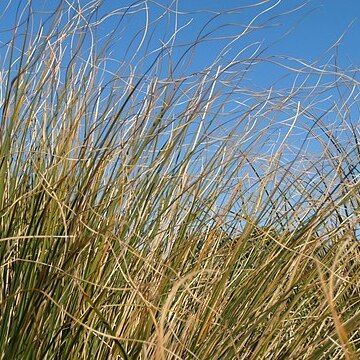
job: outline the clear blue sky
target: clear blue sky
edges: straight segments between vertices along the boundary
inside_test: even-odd
[[[103,5],[96,15],[99,19],[108,14],[112,14],[97,27],[96,38],[101,44],[101,39],[116,27],[126,7],[132,4],[130,11],[133,15],[124,19],[114,35],[109,55],[113,59],[106,64],[115,71],[121,61],[127,66],[134,65],[141,73],[141,63],[145,69],[151,59],[143,61],[145,55],[161,46],[162,42],[170,42],[175,28],[179,29],[174,50],[175,59],[180,57],[184,50],[201,34],[207,34],[208,40],[199,45],[193,54],[188,53],[188,60],[192,60],[187,72],[195,72],[211,64],[221,50],[250,24],[258,29],[238,39],[232,43],[223,59],[224,64],[242,50],[239,60],[248,57],[258,48],[265,51],[258,56],[271,59],[284,55],[301,59],[308,63],[317,61],[317,65],[327,63],[334,64],[336,54],[338,63],[342,67],[360,67],[360,0],[313,0],[293,13],[292,10],[305,4],[303,0],[177,0],[177,7],[174,0],[139,1],[129,0],[104,0]],[[0,1],[0,71],[3,66],[2,62],[6,51],[6,43],[11,37],[11,28],[15,25],[16,11],[19,4],[26,4],[27,0]],[[254,86],[268,89],[285,72],[278,67],[266,62],[260,62],[247,76]],[[32,4],[39,24],[60,2],[56,0],[33,0]],[[94,0],[66,0],[75,4],[87,5]],[[132,55],[141,42],[143,45],[136,58],[132,59]],[[144,38],[144,26],[147,15],[150,26]],[[345,33],[339,46],[327,51]],[[324,108],[329,108],[329,103],[321,104],[319,115],[324,113]],[[290,86],[293,78],[288,79],[280,86]],[[349,111],[358,119],[358,109]],[[173,3],[172,8],[165,10],[169,3]],[[116,11],[117,7],[122,7],[122,11]],[[179,15],[175,16],[175,8]],[[295,116],[291,113],[288,117]]]
[[[182,14],[177,17],[178,27],[184,26],[189,20],[189,25],[179,32],[177,40],[178,44],[193,41],[204,24],[217,12],[223,14],[215,18],[206,27],[205,31],[214,31],[210,36],[216,37],[234,35],[239,34],[255,15],[274,5],[274,8],[261,15],[252,24],[256,26],[265,25],[264,29],[255,31],[232,44],[229,56],[233,56],[238,51],[254,42],[261,42],[263,47],[278,39],[295,25],[293,30],[263,54],[270,55],[285,55],[312,61],[323,55],[346,30],[346,33],[338,49],[338,59],[342,66],[353,65],[360,66],[360,49],[359,45],[360,33],[360,0],[313,0],[297,11],[277,18],[275,16],[289,11],[304,4],[304,0],[284,0],[280,1],[272,0],[195,0],[178,0],[177,10]],[[124,54],[124,50],[128,45],[134,34],[144,25],[145,17],[144,4],[147,3],[150,21],[157,18],[171,2],[170,0],[144,1],[135,2],[126,0],[122,1],[104,0],[99,16],[114,9],[134,4],[133,10],[139,10],[126,24],[126,34],[119,29],[116,46],[112,48],[112,56],[120,61]],[[194,69],[201,68],[215,57],[228,40],[207,42],[199,46],[193,58]],[[160,45],[160,39],[164,40],[169,39],[174,28],[175,18],[174,13],[170,13],[151,27],[154,32],[149,49],[153,49]],[[14,25],[16,9],[19,4],[25,4],[24,0],[14,0],[0,3],[0,31]],[[60,2],[55,0],[32,0],[33,8],[37,11],[50,11]],[[105,33],[113,28],[120,16],[110,18],[102,24],[98,31],[99,36]],[[0,40],[2,44],[8,40],[9,33],[1,32]],[[266,72],[260,76],[264,79],[271,75]],[[323,58],[325,59],[334,54],[334,49]],[[91,1],[79,0],[82,5],[87,4]],[[248,54],[255,49],[254,45],[244,55]],[[233,8],[233,13],[225,11]],[[140,42],[140,34],[136,40]],[[150,35],[149,31],[147,41]]]

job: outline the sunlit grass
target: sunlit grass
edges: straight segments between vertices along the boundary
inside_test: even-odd
[[[109,48],[117,36],[98,42],[95,28],[110,16],[97,17],[97,2],[92,2],[83,8],[64,2],[50,15],[44,27],[37,27],[29,6],[19,16],[11,36],[2,50],[0,148],[0,346],[2,359],[356,359],[359,353],[360,302],[359,193],[360,149],[358,123],[358,83],[355,70],[335,70],[330,65],[310,64],[289,59],[274,59],[294,77],[293,86],[258,90],[247,82],[248,70],[263,59],[254,51],[250,57],[222,62],[221,57],[198,73],[186,70],[194,49],[204,38],[180,47],[183,59],[176,58],[176,37],[144,58],[150,24],[136,47],[129,47],[118,67],[112,65]],[[121,29],[123,19],[142,10],[137,3],[112,15]]]

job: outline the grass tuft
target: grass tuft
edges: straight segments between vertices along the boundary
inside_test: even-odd
[[[228,10],[219,17],[225,21],[219,26],[217,14],[207,13],[209,20],[189,41],[190,22],[181,27],[177,19],[187,18],[176,1],[165,7],[152,1],[138,2],[110,11],[102,1],[78,2],[61,1],[43,16],[32,1],[20,4],[8,41],[2,43],[0,77],[0,343],[1,359],[357,359],[360,353],[360,275],[359,210],[360,200],[359,85],[356,68],[339,69],[320,58],[313,63],[271,54],[271,48],[253,42],[244,47],[250,33],[265,30],[285,12],[261,22],[260,14],[273,14],[274,6],[264,8],[264,1],[250,8]],[[267,64],[276,67],[286,80],[262,87],[253,74]],[[226,23],[226,19],[254,8],[257,13],[247,25]],[[218,54],[202,67],[204,48],[221,44]],[[139,16],[145,15],[146,22],[137,28]]]

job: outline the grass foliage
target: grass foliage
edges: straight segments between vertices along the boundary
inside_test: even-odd
[[[360,280],[359,213],[360,198],[359,85],[356,68],[341,69],[332,55],[310,63],[284,56],[273,57],[261,44],[242,45],[247,35],[266,27],[255,18],[231,37],[217,35],[224,28],[206,25],[188,41],[177,39],[186,28],[175,22],[172,35],[158,42],[159,21],[169,16],[181,18],[175,1],[165,8],[153,2],[140,2],[102,14],[100,1],[78,2],[59,1],[54,9],[39,19],[31,4],[22,2],[7,42],[1,43],[0,196],[0,346],[2,359],[357,359],[360,347]],[[268,64],[287,74],[283,80],[263,89],[251,76]],[[129,39],[133,16],[150,14],[150,8],[162,9],[156,20],[151,18]],[[223,40],[219,55],[200,68],[195,68],[204,60],[205,48]],[[116,49],[123,55],[123,61],[111,55]],[[245,8],[222,13],[223,19]],[[254,7],[259,15],[262,11],[263,2]],[[107,35],[99,31],[104,24]],[[220,17],[210,13],[214,21]]]

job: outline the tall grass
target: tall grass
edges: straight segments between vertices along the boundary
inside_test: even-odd
[[[257,17],[230,39],[205,28],[189,42],[179,43],[180,26],[158,49],[150,48],[151,30],[159,31],[158,21],[168,16],[180,16],[176,2],[162,9],[160,14],[129,40],[126,28],[138,13],[149,15],[149,8],[161,5],[148,1],[101,14],[101,2],[73,3],[59,0],[57,8],[39,20],[30,2],[19,8],[9,41],[2,44],[0,150],[0,346],[2,359],[354,359],[359,356],[360,296],[359,206],[360,202],[359,87],[356,68],[341,69],[330,62],[308,62],[287,57],[270,57],[259,44],[243,47],[234,57],[229,55],[248,34],[258,28]],[[251,71],[268,62],[286,71],[289,86],[278,84],[264,90],[250,82]],[[216,58],[199,70],[189,63],[197,48],[217,39],[227,42]],[[122,49],[123,62],[110,58],[114,44],[122,47],[122,41],[130,45]],[[100,36],[100,27],[108,21],[113,23],[105,37]],[[259,15],[267,11],[261,3],[255,8]],[[223,15],[237,13],[237,8]]]

